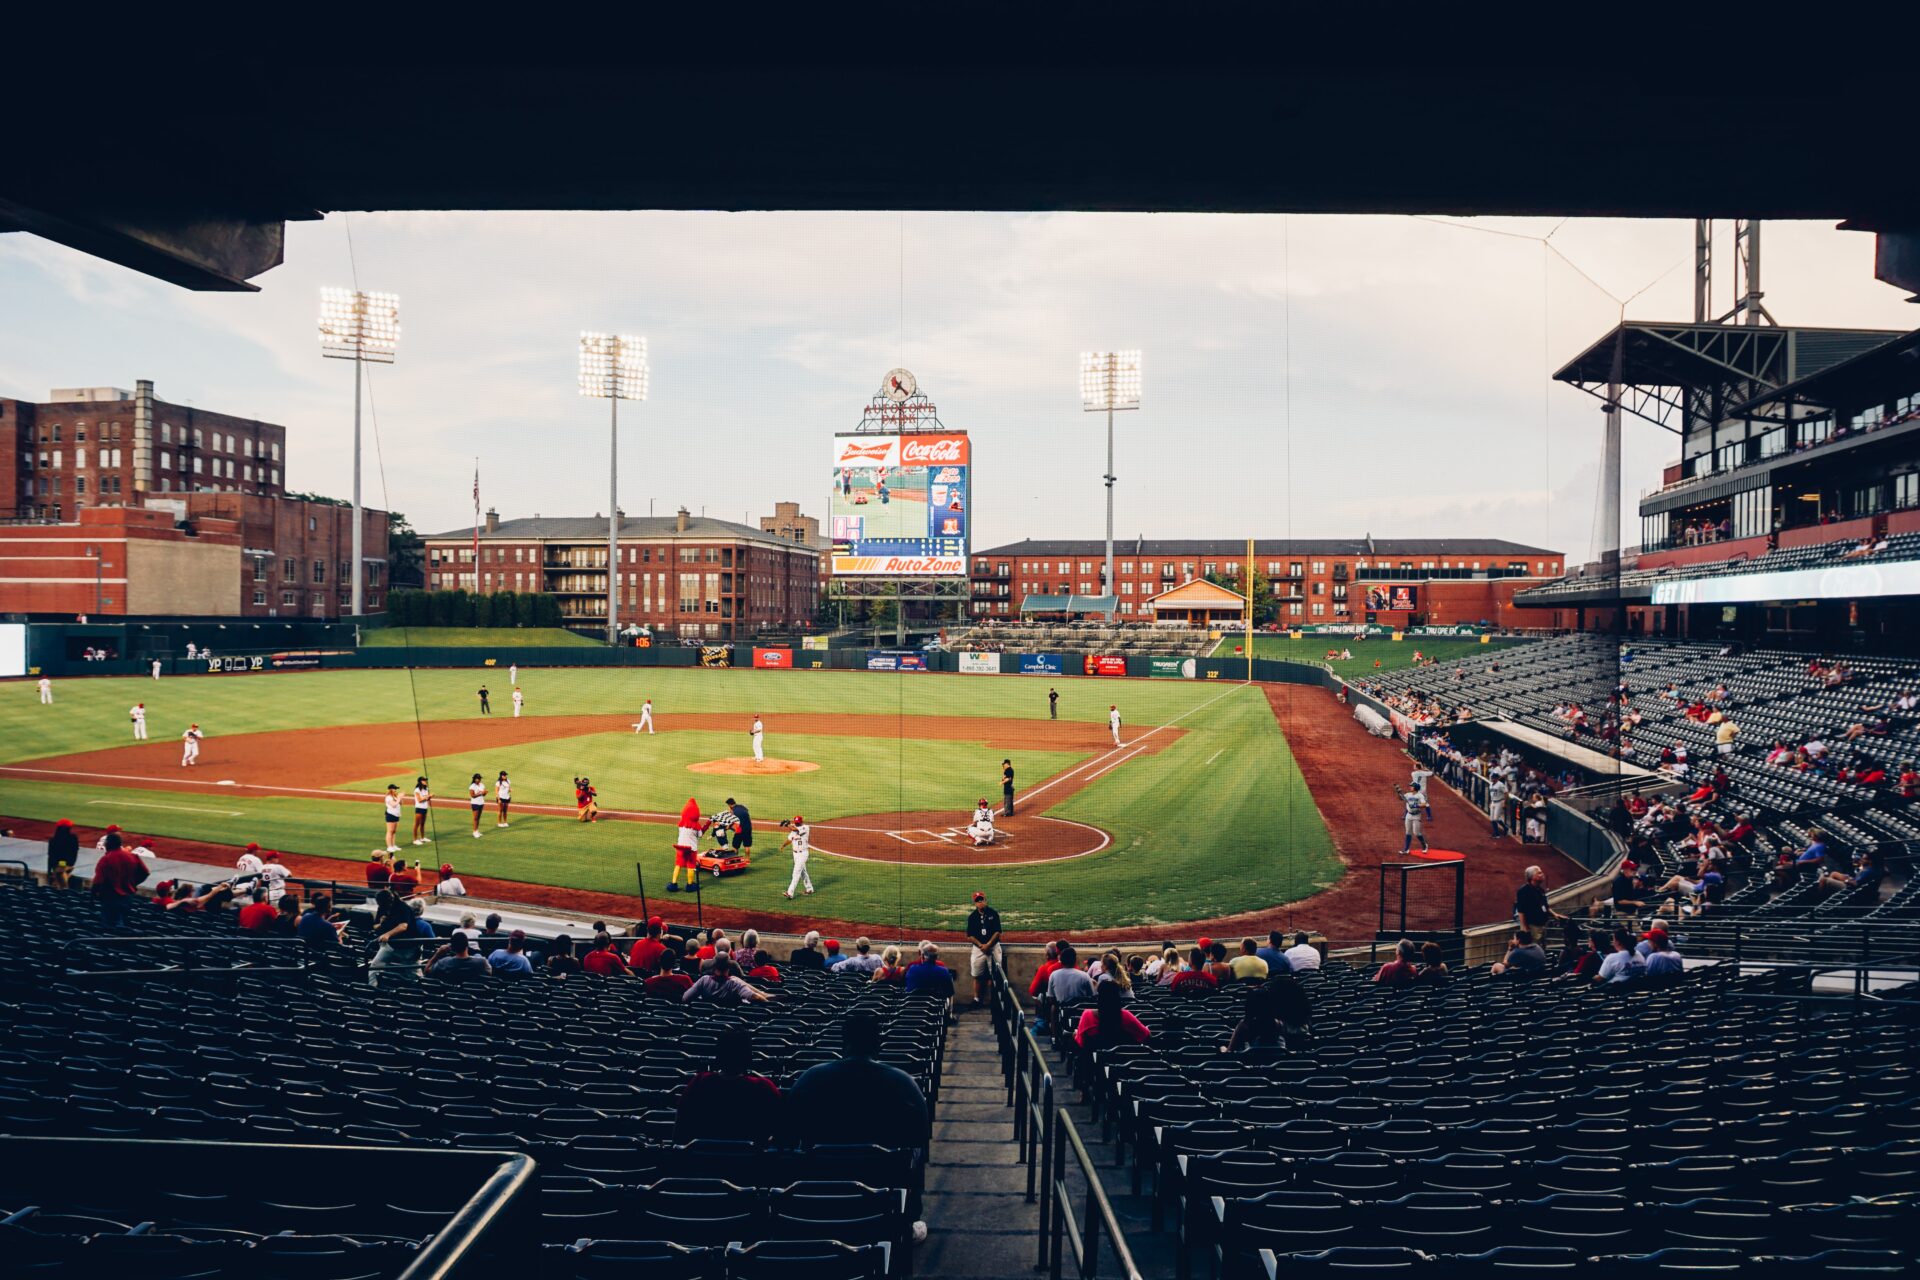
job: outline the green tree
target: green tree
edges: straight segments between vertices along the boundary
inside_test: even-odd
[[[435,626],[445,627],[458,625],[455,620],[464,610],[464,590],[455,589],[448,591],[440,591],[432,593],[431,623]]]
[[[493,603],[494,599],[492,593],[478,592],[472,598],[472,625],[481,628],[491,628],[494,624]]]
[[[514,617],[515,625],[524,628],[536,626],[539,607],[538,602],[542,597],[540,593],[522,593],[517,596],[515,603]]]
[[[389,511],[388,516],[388,578],[391,586],[424,587],[424,546],[422,538],[412,527],[403,513]]]
[[[517,620],[516,597],[513,591],[502,590],[494,593],[492,603],[492,626],[498,628],[515,627]]]
[[[534,625],[541,627],[554,627],[564,625],[556,597],[543,593],[535,596]]]
[[[1256,626],[1277,620],[1278,615],[1278,605],[1275,599],[1272,582],[1259,568],[1257,564],[1252,564],[1253,601],[1253,621]],[[1240,576],[1243,566],[1235,565],[1231,572],[1217,572],[1205,575],[1207,580],[1243,596],[1247,593]]]

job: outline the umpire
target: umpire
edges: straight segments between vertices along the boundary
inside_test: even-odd
[[[1003,759],[1002,770],[1004,816],[1011,817],[1014,813],[1015,789],[1015,772],[1010,759]]]

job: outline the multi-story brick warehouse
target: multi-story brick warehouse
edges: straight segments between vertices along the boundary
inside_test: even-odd
[[[686,638],[739,640],[762,631],[811,627],[820,601],[818,550],[738,523],[689,515],[684,509],[670,517],[621,517],[618,551],[619,621]],[[472,529],[450,531],[425,537],[427,588],[551,593],[569,625],[605,622],[608,585],[606,517],[525,518],[503,521],[490,510],[480,531],[477,563]]]
[[[0,468],[0,513],[59,520],[88,505],[139,505],[143,494],[212,491],[265,495],[284,494],[286,432],[283,426],[158,400],[151,381],[141,380],[133,392],[111,387],[55,390],[41,403],[0,397],[0,452],[12,459]]]
[[[1497,539],[1256,539],[1255,568],[1272,582],[1282,625],[1385,623],[1537,625],[1537,615],[1512,607],[1513,593],[1561,575],[1562,553]],[[972,552],[969,614],[977,620],[1018,617],[1027,595],[1102,595],[1105,543],[1099,540],[1028,541]],[[1236,576],[1247,554],[1245,540],[1116,540],[1114,593],[1122,620],[1152,621],[1154,598],[1186,582],[1216,574]]]

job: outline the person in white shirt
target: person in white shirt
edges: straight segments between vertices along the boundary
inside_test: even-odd
[[[235,863],[236,876],[258,876],[264,868],[264,863],[259,854],[259,847],[257,843],[249,843]]]
[[[458,927],[451,931],[453,936],[464,936],[470,943],[478,940],[481,932],[477,926],[477,917],[471,913],[462,915]]]
[[[643,702],[639,721],[634,724],[634,730],[636,734],[644,731],[649,734],[654,734],[652,707],[650,699]]]
[[[43,676],[38,679],[39,702],[43,705],[50,705],[54,701],[50,678]]]
[[[512,797],[510,780],[507,771],[501,770],[495,785],[495,792],[498,808],[497,828],[507,828],[509,824],[508,816]]]
[[[510,664],[509,679],[510,685],[517,685],[517,663]]]
[[[397,829],[401,817],[402,805],[397,784],[390,784],[384,797],[385,839],[385,852],[391,853],[398,852],[397,839]]]
[[[996,836],[993,809],[984,798],[979,801],[966,832],[972,839],[975,847],[991,846]]]
[[[263,864],[255,881],[254,898],[261,901],[263,897],[265,901],[277,904],[286,892],[286,881],[290,874],[287,868],[279,862],[279,853],[268,850],[263,856]]]
[[[135,740],[146,740],[148,736],[146,720],[147,714],[143,703],[137,703],[128,710],[133,729],[133,736]]]
[[[156,658],[151,661],[151,675],[154,680],[161,680],[161,675],[162,665],[161,660]]]
[[[192,723],[182,735],[183,749],[182,768],[196,765],[200,750],[200,745],[203,735],[197,723]]]
[[[468,891],[461,880],[454,873],[453,867],[449,864],[443,864],[440,869],[440,877],[433,890],[436,896],[449,897],[468,896]],[[471,917],[463,918],[463,925],[470,923]]]
[[[1644,975],[1646,962],[1635,950],[1633,937],[1627,930],[1616,928],[1613,939],[1613,950],[1603,959],[1595,977],[1596,982],[1604,983],[1627,982]]]
[[[1117,710],[1117,705],[1110,704],[1109,723],[1115,747],[1122,745],[1120,732],[1122,721],[1121,713]]]
[[[426,777],[422,776],[417,778],[413,794],[413,814],[412,845],[419,846],[431,842],[431,838],[426,835],[426,826],[432,794]]]
[[[514,718],[518,718],[522,715],[524,702],[524,694],[517,686],[513,688],[511,698]]]
[[[195,642],[188,642],[185,647],[186,657],[190,660],[194,659],[199,655]]]
[[[751,723],[750,734],[754,762],[764,762],[763,738],[764,736],[763,723],[757,714]]]
[[[481,838],[480,824],[487,802],[487,788],[480,773],[476,773],[472,775],[469,787],[469,798],[472,828],[471,833],[473,838]]]
[[[810,845],[810,830],[803,817],[797,815],[788,823],[781,824],[790,830],[785,842],[792,848],[793,862],[793,871],[789,886],[784,895],[788,899],[792,899],[797,889],[804,887],[804,892],[810,895],[815,891],[808,872]]]
[[[1302,931],[1295,934],[1295,944],[1283,953],[1295,973],[1307,970],[1316,970],[1321,967],[1321,956],[1318,950],[1312,946],[1309,933]]]

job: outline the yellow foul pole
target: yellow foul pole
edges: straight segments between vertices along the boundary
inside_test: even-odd
[[[1247,658],[1247,683],[1252,683],[1253,669],[1254,628],[1253,624],[1255,571],[1254,562],[1254,538],[1247,539],[1247,551],[1243,581],[1246,598],[1244,634]]]

